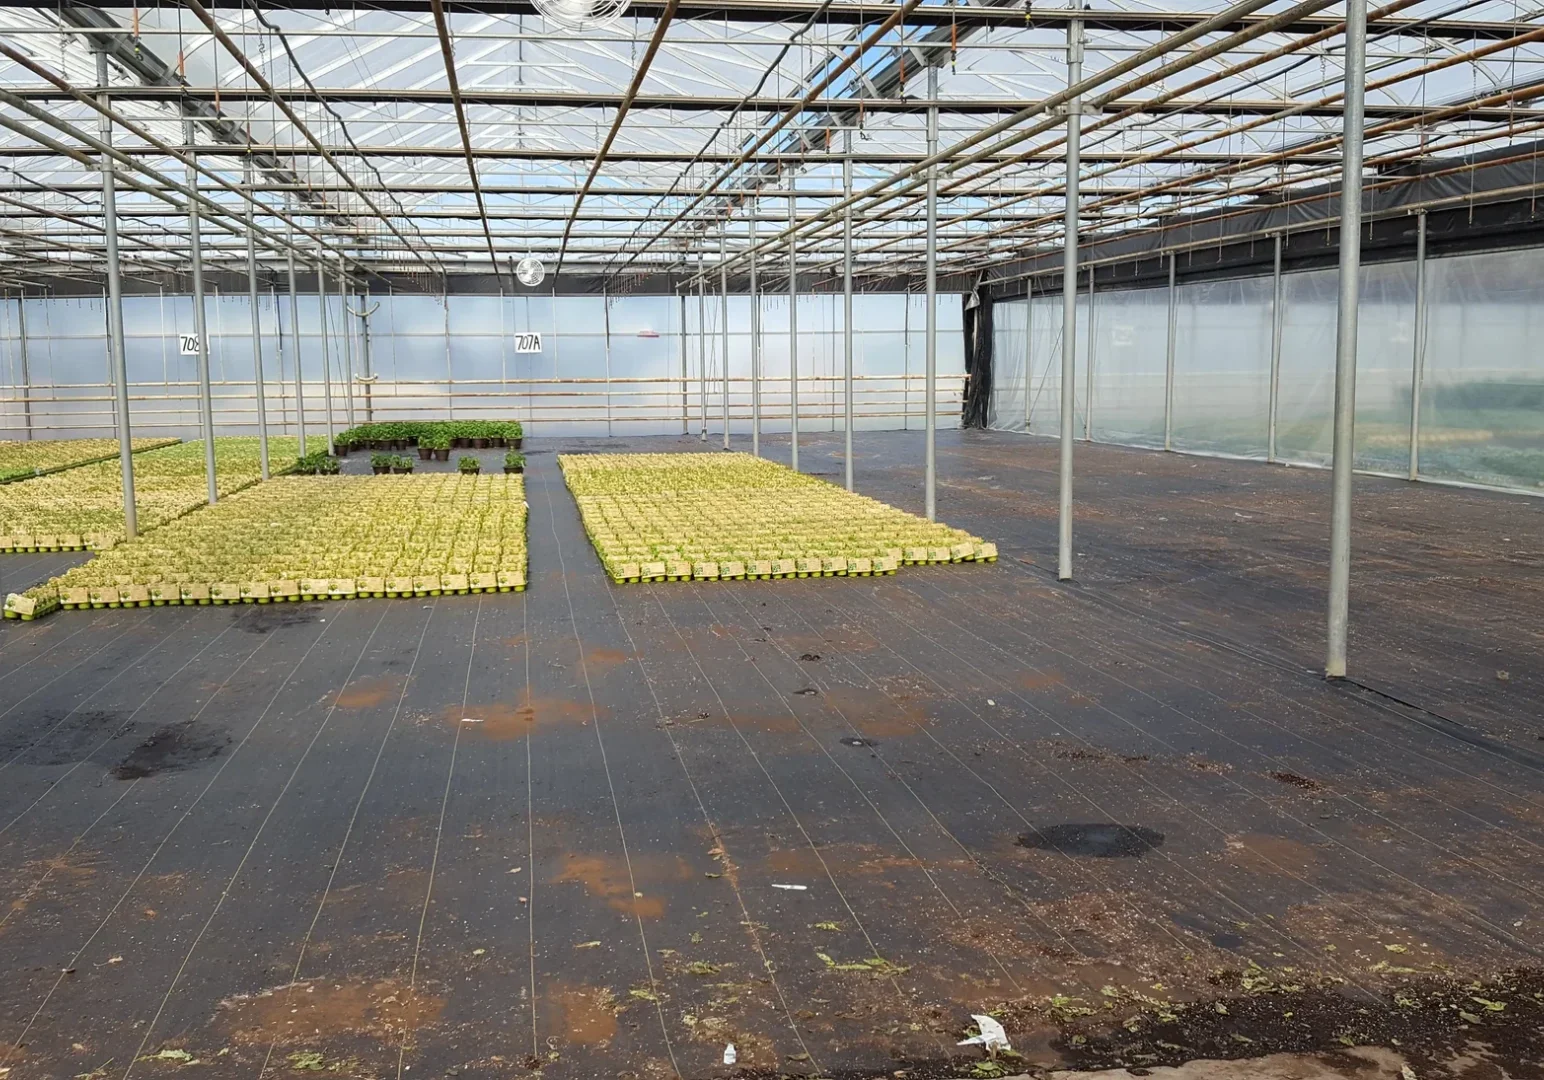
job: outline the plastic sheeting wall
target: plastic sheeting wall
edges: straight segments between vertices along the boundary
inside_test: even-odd
[[[1426,260],[1426,332],[1417,456],[1420,477],[1537,491],[1544,487],[1544,249]],[[1174,293],[1175,341],[1172,434],[1173,449],[1270,459],[1271,371],[1276,283],[1269,277],[1180,285]],[[1096,292],[1090,334],[1088,292],[1078,295],[1076,437],[1148,447],[1163,447],[1169,304],[1168,288]],[[1411,411],[1416,362],[1416,265],[1400,262],[1363,267],[1359,316],[1355,464],[1360,469],[1405,475],[1411,467]],[[1274,460],[1320,465],[1330,462],[1337,291],[1335,269],[1283,274]],[[997,305],[992,427],[1058,435],[1062,300],[1060,294]]]
[[[346,321],[354,374],[365,373],[360,319],[344,318],[338,297],[328,298],[327,329],[335,427],[366,419],[367,405],[375,420],[516,417],[537,434],[641,434],[681,432],[684,411],[694,432],[701,428],[705,365],[709,430],[722,432],[724,344],[720,297],[677,297],[451,296],[398,295],[369,298],[369,368],[377,381],[345,393],[343,334]],[[24,438],[29,422],[36,437],[99,435],[112,432],[112,386],[101,298],[0,301],[0,438]],[[858,428],[923,427],[924,297],[889,295],[854,296],[854,406]],[[138,433],[193,436],[198,431],[196,358],[180,356],[178,334],[193,332],[190,296],[126,297],[125,328],[132,425]],[[841,296],[798,298],[800,428],[838,429],[843,415],[843,345]],[[244,293],[206,298],[216,426],[223,433],[251,433],[256,419],[249,297]],[[266,407],[271,432],[294,431],[297,420],[294,347],[288,295],[259,294]],[[761,297],[763,431],[786,431],[790,427],[788,297],[772,294]],[[964,381],[960,296],[938,297],[938,422],[957,425]],[[729,297],[729,399],[732,431],[750,431],[751,349],[749,297]],[[297,298],[307,430],[318,434],[324,427],[321,318],[317,296]],[[532,331],[542,334],[541,353],[515,354],[512,335]]]

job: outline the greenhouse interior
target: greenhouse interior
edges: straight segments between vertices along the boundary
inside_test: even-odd
[[[0,1080],[258,1077],[844,1080],[1523,1080],[1544,1072],[1544,7],[1536,0],[1088,0],[370,0],[20,0],[0,9],[0,909]]]

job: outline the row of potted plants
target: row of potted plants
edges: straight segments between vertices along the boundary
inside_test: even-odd
[[[0,439],[0,484],[30,479],[94,463],[117,459],[121,450],[116,438],[11,441]],[[175,438],[140,438],[131,440],[132,453],[138,453],[176,444],[179,440]]]
[[[836,576],[893,573],[904,564],[996,560],[997,547],[959,529],[936,523],[765,460],[742,454],[560,455],[559,464],[579,506],[587,533],[613,581]]]
[[[414,466],[412,459],[402,455],[376,452],[371,455],[370,462],[373,473],[378,475],[387,473],[404,474],[412,473]]]
[[[526,505],[522,478],[441,473],[417,476],[312,478],[286,477],[253,488],[114,548],[32,590],[6,597],[5,616],[28,620],[64,608],[279,602],[369,596],[430,596],[439,594],[523,590],[526,584]]]
[[[298,474],[307,475],[337,475],[340,471],[341,467],[337,459],[327,454],[325,449],[317,450],[298,458],[293,471]]]
[[[124,539],[123,494],[119,462],[112,460],[57,472],[21,484],[0,486],[0,551],[103,550]],[[207,492],[203,443],[195,440],[133,455],[137,524],[140,532],[146,532],[207,505]],[[261,476],[259,440],[253,437],[220,437],[215,440],[217,488],[222,498],[258,482]],[[274,435],[268,440],[274,474],[293,470],[299,439]]]
[[[448,451],[454,448],[522,447],[523,429],[519,421],[396,421],[364,424],[348,429],[333,438],[334,448],[339,455],[346,455],[351,449],[402,450],[414,447],[419,448],[421,460],[448,460]]]

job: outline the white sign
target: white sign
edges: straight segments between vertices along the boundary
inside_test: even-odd
[[[180,354],[184,356],[200,356],[200,344],[198,334],[179,334]]]
[[[531,333],[518,333],[514,335],[514,351],[518,354],[542,353],[541,333],[537,332]]]

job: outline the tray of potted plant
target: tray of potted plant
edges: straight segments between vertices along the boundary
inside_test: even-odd
[[[424,475],[285,477],[252,488],[113,548],[36,588],[6,597],[5,616],[30,620],[62,608],[254,603],[524,590],[527,566],[525,493],[520,476],[441,473]]]
[[[120,451],[118,440],[114,438],[92,438],[86,439],[9,441],[0,439],[0,484],[30,479],[89,464],[118,459]],[[175,438],[140,438],[132,440],[132,452],[137,453],[173,445],[181,441]]]
[[[581,512],[584,527],[609,576],[616,582],[865,575],[892,573],[905,564],[996,561],[997,546],[963,531],[913,515],[766,460],[743,454],[560,454],[559,464]]]
[[[0,486],[0,551],[78,550],[109,548],[124,538],[122,482],[119,462],[112,460],[52,473],[21,484]],[[195,440],[133,455],[138,528],[143,532],[151,530],[208,504],[203,445]],[[256,437],[221,437],[216,439],[216,481],[222,498],[260,481],[260,451]],[[297,459],[298,438],[277,435],[268,439],[274,474],[291,471]]]

